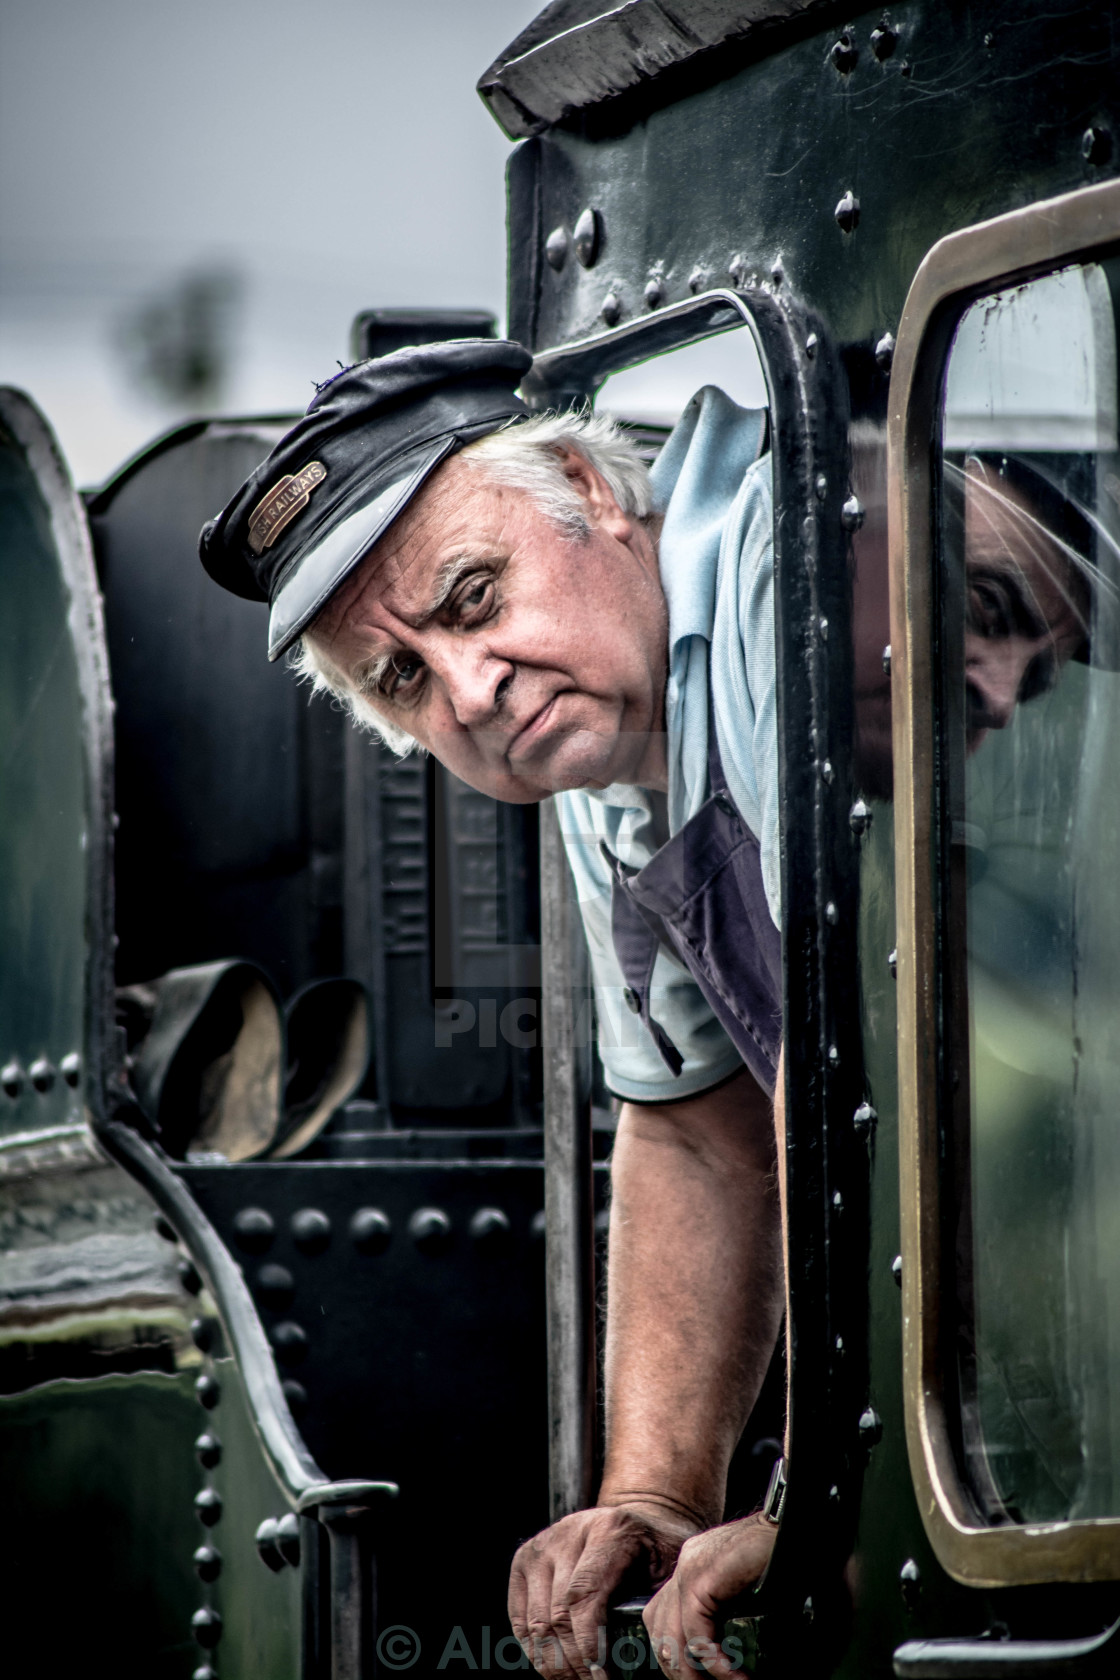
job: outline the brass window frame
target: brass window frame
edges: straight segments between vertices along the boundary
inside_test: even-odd
[[[940,1325],[942,1270],[938,1133],[938,993],[936,909],[934,592],[935,540],[933,497],[944,373],[955,329],[966,308],[978,298],[1120,246],[1120,181],[1112,181],[1032,205],[946,236],[931,248],[913,279],[900,321],[892,368],[888,423],[888,487],[897,939],[898,1037],[904,1401],[908,1452],[915,1493],[928,1538],[941,1565],[958,1582],[977,1587],[1120,1579],[1120,1517],[991,1527],[982,1522],[958,1469],[948,1422]]]

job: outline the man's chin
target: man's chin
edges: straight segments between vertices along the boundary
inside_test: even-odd
[[[554,742],[543,743],[539,749],[519,760],[510,758],[510,768],[519,781],[540,788],[540,798],[556,793],[586,788],[600,789],[619,779],[614,764],[616,742],[586,729],[564,735]]]

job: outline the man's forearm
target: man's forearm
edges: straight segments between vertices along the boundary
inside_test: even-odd
[[[606,1453],[600,1505],[645,1500],[668,1504],[706,1524],[721,1521],[728,1464],[764,1377],[780,1325],[783,1297],[779,1208],[772,1107],[748,1073],[712,1093],[667,1107],[623,1106],[613,1160],[606,1354]]]

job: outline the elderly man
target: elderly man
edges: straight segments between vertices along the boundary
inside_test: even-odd
[[[695,399],[650,476],[623,432],[587,413],[530,417],[515,392],[531,358],[510,342],[464,341],[400,351],[337,375],[201,538],[203,564],[227,589],[270,602],[269,658],[286,654],[399,752],[419,744],[472,786],[503,801],[538,801],[556,793],[592,955],[607,1081],[623,1101],[613,1159],[606,1365],[606,1452],[597,1508],[571,1515],[522,1547],[514,1563],[509,1602],[513,1627],[544,1671],[587,1674],[596,1664],[607,1599],[620,1586],[653,1588],[669,1579],[685,1542],[722,1520],[727,1468],[775,1346],[782,1310],[782,1265],[772,1100],[780,1048],[776,760],[770,494],[764,415],[741,410],[712,388]],[[685,1659],[672,1642],[713,1627],[710,1582],[698,1562],[696,1590],[672,1597],[664,1665],[674,1669]],[[768,1558],[774,1527],[759,1514],[741,1535],[728,1591],[758,1576]]]

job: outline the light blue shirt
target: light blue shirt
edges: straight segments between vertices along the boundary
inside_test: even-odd
[[[577,790],[557,795],[557,809],[589,946],[599,1025],[599,1047],[608,1085],[619,1096],[647,1102],[676,1099],[704,1090],[736,1071],[742,1060],[684,966],[662,946],[652,975],[651,1010],[685,1059],[680,1077],[671,1075],[643,1024],[623,1003],[624,980],[611,943],[611,879],[599,848],[602,840],[620,860],[638,869],[695,814],[708,796],[709,684],[720,756],[730,791],[744,820],[760,841],[764,883],[772,916],[779,922],[778,784],[770,457],[759,454],[766,434],[766,412],[742,410],[717,388],[708,386],[691,400],[651,472],[657,502],[664,515],[658,560],[669,615],[669,663],[665,703],[669,796],[617,783],[600,791]]]

